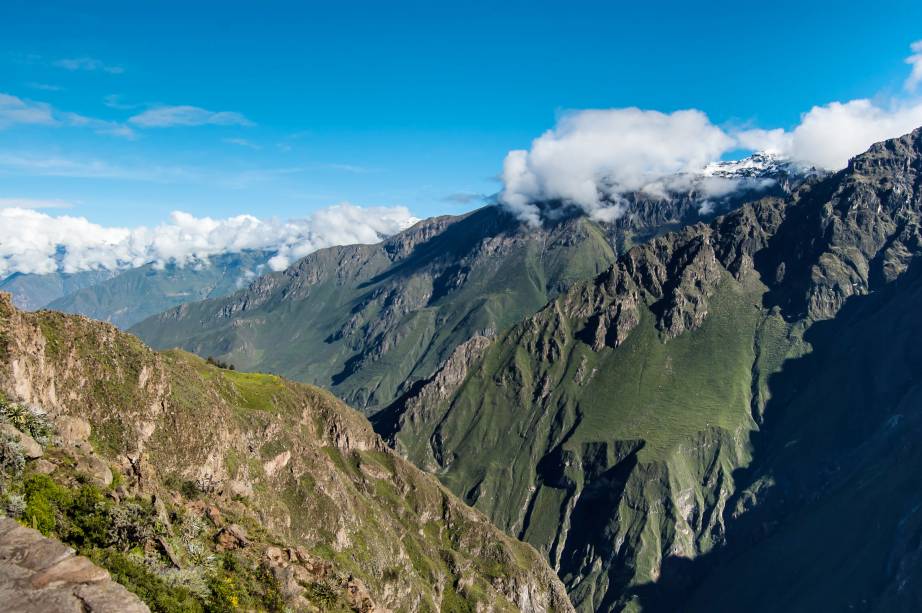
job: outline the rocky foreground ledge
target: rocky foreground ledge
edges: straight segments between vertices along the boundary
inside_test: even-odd
[[[149,608],[133,594],[110,578],[109,573],[84,557],[75,555],[74,550],[55,540],[44,537],[40,532],[22,526],[12,519],[0,516],[0,601],[4,610],[25,613],[149,613]]]

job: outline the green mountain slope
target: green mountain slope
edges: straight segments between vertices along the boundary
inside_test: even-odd
[[[433,479],[390,451],[362,417],[326,392],[274,376],[223,370],[181,351],[158,354],[110,325],[54,312],[24,313],[16,311],[4,293],[0,300],[0,494],[4,508],[25,523],[68,543],[105,568],[156,611],[248,610],[259,611],[572,611],[562,585],[536,551],[498,531],[479,513],[467,507]]]
[[[180,304],[231,294],[262,271],[271,254],[267,252],[250,251],[213,256],[199,265],[178,266],[172,263],[161,266],[150,264],[118,273],[111,277],[69,292],[43,305],[47,308],[64,312],[84,315],[126,328],[152,315]]]
[[[131,330],[156,347],[180,346],[202,355],[214,355],[244,370],[265,370],[325,386],[355,406],[370,411],[391,401],[410,382],[429,375],[455,346],[478,334],[492,335],[542,307],[556,291],[575,280],[595,275],[615,259],[611,245],[598,226],[585,220],[569,220],[548,231],[522,232],[518,223],[499,208],[489,207],[460,218],[431,219],[378,245],[335,247],[314,253],[286,271],[263,276],[245,290],[227,298],[185,305],[138,324]]]
[[[694,607],[703,610],[835,610],[908,603],[919,588],[899,579],[917,570],[913,449],[916,383],[921,380],[913,326],[895,325],[914,312],[914,259],[922,250],[919,228],[922,205],[922,131],[874,146],[837,175],[800,187],[788,198],[771,198],[745,206],[707,225],[699,224],[630,249],[611,269],[590,282],[578,284],[496,340],[469,346],[376,417],[377,426],[416,464],[434,471],[453,491],[547,555],[580,610],[684,610],[694,586]],[[860,491],[885,504],[849,502]],[[874,517],[874,527],[861,528],[861,516]],[[830,595],[844,580],[850,587]]]
[[[624,215],[612,222],[598,223],[554,203],[547,203],[549,221],[542,229],[524,225],[503,209],[492,205],[462,217],[444,217],[426,221],[378,245],[337,247],[311,254],[284,272],[267,275],[231,297],[178,307],[138,324],[132,330],[155,347],[180,346],[201,355],[214,355],[244,370],[264,370],[327,387],[344,400],[369,414],[389,406],[396,398],[433,374],[457,349],[475,338],[496,336],[544,306],[548,300],[577,281],[591,278],[612,264],[616,253],[637,242],[701,219],[708,194],[692,189],[665,200],[635,194],[628,198]],[[804,180],[782,169],[771,191],[782,195]],[[744,189],[724,198],[718,208],[733,208],[754,194]]]

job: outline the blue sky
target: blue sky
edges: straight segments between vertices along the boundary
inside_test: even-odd
[[[263,217],[302,217],[321,207],[345,201],[365,206],[407,205],[418,216],[461,212],[477,205],[462,195],[497,193],[503,160],[509,150],[526,148],[566,110],[635,106],[667,112],[688,108],[702,109],[716,125],[792,128],[811,106],[837,100],[898,95],[908,74],[909,44],[922,38],[922,3],[796,2],[627,3],[613,2],[171,2],[45,2],[6,0],[0,6],[0,92],[55,115],[54,122],[0,124],[0,198],[60,201],[72,205],[66,212],[106,225],[158,224],[175,210],[219,217],[247,213]],[[173,111],[172,120],[205,125],[155,126],[157,108],[193,106],[201,111]]]

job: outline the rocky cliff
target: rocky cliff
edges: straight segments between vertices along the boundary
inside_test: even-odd
[[[52,312],[24,313],[15,310],[6,295],[0,295],[0,378],[6,427],[13,427],[12,458],[25,440],[39,447],[21,463],[3,464],[3,496],[8,509],[24,522],[79,549],[158,611],[242,608],[260,610],[469,611],[474,610],[569,611],[565,590],[535,550],[498,531],[478,512],[467,507],[438,483],[388,450],[364,418],[324,391],[273,376],[225,370],[181,351],[158,354],[110,325]],[[35,421],[48,424],[41,437],[28,427]]]

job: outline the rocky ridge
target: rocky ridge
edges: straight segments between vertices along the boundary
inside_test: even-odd
[[[40,459],[26,461],[21,477],[7,475],[7,496],[21,496],[26,507],[17,511],[45,532],[72,541],[157,610],[195,610],[216,599],[246,603],[255,610],[270,610],[280,602],[295,610],[490,610],[565,611],[571,608],[560,583],[534,550],[497,531],[481,514],[466,507],[433,479],[390,452],[365,419],[325,392],[276,377],[221,369],[180,351],[159,355],[110,325],[51,312],[21,313],[0,295],[0,389],[19,406],[38,406],[57,432]],[[86,456],[101,459],[110,477],[93,483],[88,465],[73,459]],[[120,530],[126,512],[134,515],[128,537]]]
[[[643,606],[668,610],[677,603],[662,595],[690,588],[671,568],[677,559],[716,558],[746,511],[765,497],[766,475],[756,479],[740,472],[754,460],[752,439],[783,392],[778,384],[782,363],[801,359],[822,323],[838,319],[845,305],[878,294],[902,279],[920,254],[918,228],[922,208],[922,131],[877,144],[836,175],[805,182],[785,198],[767,197],[705,224],[696,224],[629,249],[607,272],[562,294],[541,311],[503,335],[479,357],[452,369],[470,373],[458,386],[419,387],[400,400],[402,406],[426,405],[388,425],[402,450],[417,464],[437,471],[444,482],[506,530],[533,544],[548,556],[580,610],[623,610]]]

